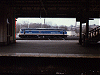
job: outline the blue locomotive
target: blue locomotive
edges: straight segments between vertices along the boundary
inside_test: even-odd
[[[66,38],[67,37],[67,33],[66,30],[54,28],[22,28],[24,29],[20,29],[19,36],[19,37],[23,38],[27,37],[36,38],[48,38],[46,37],[51,38],[57,37],[57,38],[61,37]]]

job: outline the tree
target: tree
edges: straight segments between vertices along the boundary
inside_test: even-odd
[[[58,27],[65,30],[67,30],[67,26],[62,25],[60,26]]]
[[[19,22],[16,26],[16,33],[19,33],[20,29],[20,25]]]

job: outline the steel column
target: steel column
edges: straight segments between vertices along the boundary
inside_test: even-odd
[[[80,20],[80,32],[79,43],[82,44],[82,22]]]
[[[88,40],[89,28],[89,20],[86,20],[86,40]]]

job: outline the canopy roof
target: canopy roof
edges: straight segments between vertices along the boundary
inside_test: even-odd
[[[13,10],[14,10],[16,17],[46,17],[51,18],[49,17],[54,18],[75,18],[79,17],[83,16],[81,17],[86,17],[88,16],[90,18],[99,18],[100,12],[99,13],[100,9],[100,0],[2,0],[0,3],[3,4],[5,4],[11,7],[12,9]]]

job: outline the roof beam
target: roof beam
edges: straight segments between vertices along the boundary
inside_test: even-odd
[[[47,14],[47,12],[45,8],[42,0],[40,0],[41,4],[42,8],[43,6],[43,11],[44,9],[46,16]]]

